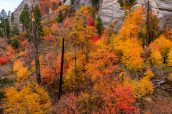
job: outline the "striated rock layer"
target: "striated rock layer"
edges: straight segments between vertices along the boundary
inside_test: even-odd
[[[101,7],[100,8],[99,14],[102,19],[104,25],[107,26],[110,24],[108,23],[114,23],[115,25],[115,31],[118,31],[123,21],[124,15],[125,15],[125,11],[121,8],[119,3],[118,0],[102,0],[100,4]],[[150,5],[152,10],[157,16],[160,20],[160,24],[159,24],[161,31],[164,27],[168,27],[171,28],[172,26],[172,0],[148,0],[150,1]],[[147,5],[147,0],[137,0],[137,2],[135,6],[141,6],[146,7]]]

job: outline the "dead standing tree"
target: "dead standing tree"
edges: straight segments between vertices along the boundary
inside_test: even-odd
[[[31,33],[32,37],[31,35],[33,42],[34,48],[34,52],[35,66],[35,71],[37,79],[37,83],[41,85],[42,84],[40,70],[40,64],[39,57],[39,53],[38,49],[40,36],[39,36],[38,32],[39,32],[36,25],[35,18],[35,9],[32,4],[31,10],[31,14],[32,18],[31,27],[32,28]],[[33,3],[34,5],[34,2]]]
[[[60,98],[62,94],[62,87],[63,79],[63,75],[64,61],[64,37],[62,37],[62,48],[61,52],[62,50],[61,60],[61,64],[60,77],[59,89],[59,93],[58,97],[60,100]]]

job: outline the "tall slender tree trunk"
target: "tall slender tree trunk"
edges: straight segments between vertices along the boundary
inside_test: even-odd
[[[61,61],[61,65],[60,78],[59,89],[59,93],[58,97],[60,100],[60,98],[62,94],[62,90],[63,78],[63,73],[64,59],[64,38],[62,38],[62,52]]]
[[[33,40],[35,50],[34,51],[35,67],[36,67],[36,75],[38,84],[40,84],[41,86],[42,83],[40,71],[40,64],[39,57],[38,44],[39,43],[38,40],[38,36],[36,31],[35,22],[36,21],[32,21],[32,26]]]
[[[147,32],[145,42],[145,49],[148,45],[149,36],[150,30],[150,24],[149,26],[150,22],[149,24],[150,18],[150,5],[149,0],[147,2]]]
[[[76,55],[77,51],[76,53],[77,48],[76,43],[76,36],[75,34],[75,38],[74,51],[74,62],[75,74],[77,80],[77,59]]]

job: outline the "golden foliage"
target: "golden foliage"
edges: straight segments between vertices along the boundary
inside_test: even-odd
[[[27,67],[24,66],[23,62],[22,62],[19,60],[18,60],[14,62],[13,67],[13,71],[16,72],[17,77],[17,81],[22,81],[27,79],[31,73],[27,68]]]
[[[133,70],[139,70],[143,68],[143,60],[141,56],[141,55],[143,51],[141,43],[139,40],[138,35],[140,31],[141,27],[142,23],[143,25],[143,20],[144,12],[142,8],[140,7],[137,8],[127,16],[121,29],[118,37],[114,39],[114,47],[117,52],[121,53],[122,57],[122,61],[123,63],[128,69]]]
[[[144,11],[142,7],[137,7],[135,10],[128,15],[127,16],[124,21],[123,25],[120,30],[119,37],[122,39],[124,39],[137,38],[140,30],[141,30],[141,24],[143,24],[144,20],[143,22]]]
[[[133,90],[135,97],[136,98],[141,98],[147,95],[149,95],[153,93],[154,89],[154,88],[150,80],[154,75],[152,71],[149,69],[147,69],[147,70],[144,77],[140,80],[132,80],[131,78],[127,77],[125,77],[123,84],[126,85],[131,86]]]
[[[162,64],[163,62],[163,57],[165,57],[168,53],[172,46],[172,42],[164,36],[162,34],[161,36],[149,45],[148,49],[149,49],[151,53],[150,57],[151,63],[156,65],[158,64]]]
[[[27,114],[25,113],[32,114],[45,114],[49,113],[51,104],[49,99],[48,94],[45,90],[35,83],[29,83],[28,85],[24,87],[21,91],[17,91],[16,89],[11,87],[12,88],[8,88],[5,90],[6,102],[4,104],[4,113],[7,114],[11,113],[14,114]]]
[[[172,48],[168,54],[168,57],[167,62],[169,67],[172,67]]]
[[[143,50],[141,46],[137,40],[127,40],[125,43],[125,44],[122,51],[123,55],[122,58],[122,62],[126,65],[128,69],[133,70],[139,70],[143,68],[143,63],[144,65],[143,61],[143,57],[142,59],[141,54],[143,51]]]
[[[92,16],[94,12],[93,13],[94,10],[92,9],[94,8],[86,5],[82,6],[80,8],[76,13],[76,15],[81,15],[87,17],[88,16]]]

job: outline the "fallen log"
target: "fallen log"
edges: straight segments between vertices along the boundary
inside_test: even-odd
[[[160,87],[160,86],[165,84],[169,81],[167,80],[154,80],[152,81],[155,88]]]
[[[158,87],[159,89],[172,93],[172,89],[160,87]]]

